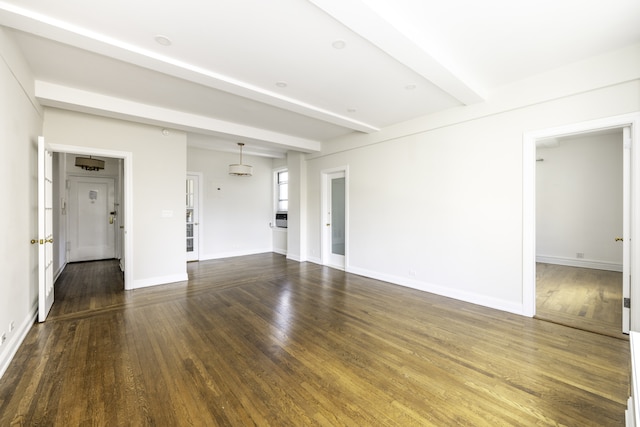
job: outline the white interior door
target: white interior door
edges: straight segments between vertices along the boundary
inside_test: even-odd
[[[43,137],[38,137],[38,233],[39,259],[38,267],[39,275],[39,314],[38,318],[39,322],[44,322],[53,304],[54,300],[53,265],[53,199],[52,195],[53,185],[53,161],[52,163],[53,154],[47,146]]]
[[[115,258],[116,207],[114,202],[115,188],[114,178],[75,176],[71,176],[69,180],[69,262],[109,259]]]
[[[623,291],[622,328],[623,332],[628,334],[630,330],[630,289],[631,285],[630,258],[630,228],[631,174],[631,128],[626,126],[623,130],[623,239],[622,243],[623,251],[623,264],[622,287]]]
[[[325,230],[323,240],[323,263],[332,267],[341,269],[345,269],[345,260],[347,241],[347,235],[346,176],[344,171],[325,174],[324,212]]]
[[[199,260],[199,175],[195,174],[188,174],[186,181],[186,243],[187,261],[195,261]]]

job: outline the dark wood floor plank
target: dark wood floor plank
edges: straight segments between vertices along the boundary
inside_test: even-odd
[[[68,265],[56,288],[57,299],[48,322],[34,325],[0,383],[0,425],[208,425],[231,426],[375,425],[428,426],[469,425],[480,426],[523,425],[622,426],[629,387],[629,349],[626,341],[465,303],[310,264],[293,262],[280,255],[265,254],[188,264],[190,281],[128,292],[122,291],[122,276],[115,261]]]

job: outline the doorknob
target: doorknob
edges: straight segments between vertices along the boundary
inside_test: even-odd
[[[110,216],[109,220],[109,224],[113,224],[114,222],[114,217],[112,216]]]
[[[326,226],[330,226],[330,223],[327,223]]]
[[[619,237],[616,237],[615,240],[616,242],[621,241],[623,241],[623,238]]]
[[[52,243],[54,242],[53,238],[49,239],[41,239],[39,240],[35,239],[31,239],[30,242],[32,244],[36,244],[38,243],[43,244],[48,243]]]

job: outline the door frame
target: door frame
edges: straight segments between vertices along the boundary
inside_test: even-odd
[[[347,272],[350,270],[349,255],[349,234],[349,198],[349,167],[345,165],[333,168],[325,169],[321,170],[321,222],[321,254],[322,264],[330,267],[342,269]],[[333,265],[330,261],[330,241],[328,227],[325,226],[329,220],[327,213],[329,202],[329,186],[330,176],[337,173],[344,173],[345,185],[345,244],[344,267]]]
[[[192,176],[197,178],[197,187],[195,195],[197,199],[195,212],[197,221],[195,225],[194,232],[194,236],[196,240],[197,247],[194,247],[198,254],[197,259],[190,261],[199,261],[200,259],[201,246],[202,234],[201,230],[202,226],[201,216],[202,212],[202,190],[203,172],[191,172],[187,171],[186,177]],[[186,242],[186,236],[185,239]]]
[[[133,152],[101,149],[97,148],[67,145],[63,144],[49,143],[49,146],[52,152],[70,154],[89,155],[122,159],[123,161],[123,192],[120,199],[124,205],[123,214],[124,222],[118,222],[124,226],[124,240],[123,244],[124,252],[122,256],[124,259],[124,289],[128,290],[132,289],[134,273],[133,255],[134,251],[133,216],[134,209],[133,200]]]
[[[640,234],[638,218],[640,198],[640,112],[594,120],[581,122],[568,125],[527,132],[523,133],[523,153],[522,157],[523,177],[523,234],[522,238],[523,274],[523,314],[532,318],[536,313],[536,189],[535,183],[536,141],[540,139],[582,134],[609,129],[630,127],[630,184],[628,213],[630,222],[629,236],[623,236],[629,243],[629,252],[634,255],[636,247],[635,242],[640,240]],[[632,302],[630,313],[629,326],[631,330],[640,330],[640,281],[637,276],[640,271],[640,256],[631,256],[629,261],[630,281],[630,295]],[[637,296],[639,300],[634,303],[633,299]]]

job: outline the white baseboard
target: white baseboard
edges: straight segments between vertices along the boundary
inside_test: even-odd
[[[307,259],[306,261],[316,264],[321,265],[323,265],[322,260],[321,258],[315,257],[307,257]]]
[[[213,254],[200,255],[199,259],[201,261],[219,259],[251,255],[274,252],[273,248],[269,247],[271,248],[256,249],[237,251],[224,252]]]
[[[22,322],[9,337],[8,341],[3,344],[0,354],[0,377],[1,379],[9,366],[20,346],[37,319],[38,311],[37,305],[35,306]]]
[[[272,252],[282,255],[287,255],[287,251],[288,250],[284,249],[273,248]]]
[[[308,259],[305,255],[286,253],[287,259],[288,259],[302,263],[308,261]]]
[[[156,277],[144,279],[134,280],[133,286],[126,290],[130,290],[148,287],[153,286],[179,282],[188,280],[188,273],[173,275],[168,276]]]
[[[67,266],[67,262],[64,262],[56,272],[54,274],[53,281],[54,285],[66,267]]]
[[[434,284],[423,282],[417,280],[394,276],[352,266],[348,266],[346,271],[352,273],[406,287],[474,304],[520,315],[524,315],[525,311],[523,305],[509,301],[499,299],[466,291],[459,290]]]
[[[536,255],[536,262],[550,264],[585,268],[618,272],[622,272],[623,268],[622,264],[605,261],[601,261],[584,259],[567,258],[554,256]]]

